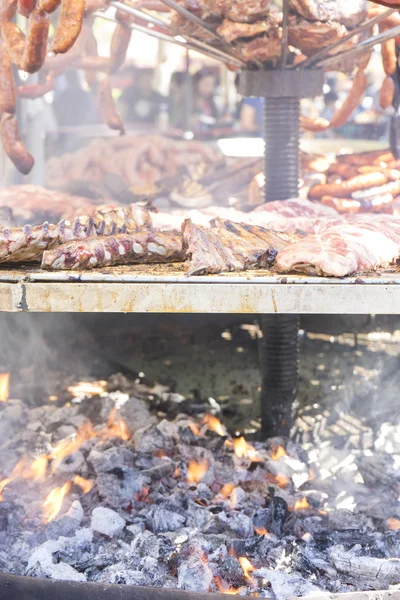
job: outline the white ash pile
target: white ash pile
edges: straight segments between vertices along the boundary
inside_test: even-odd
[[[175,406],[185,406],[183,399],[164,395],[161,385],[153,389],[116,379],[73,388],[64,404],[50,403],[38,408],[28,408],[20,400],[2,404],[0,420],[3,426],[0,447],[0,571],[35,577],[173,588],[196,591],[216,591],[284,600],[319,593],[386,589],[400,585],[400,460],[399,433],[395,427],[383,427],[375,448],[364,450],[335,450],[325,442],[307,452],[293,441],[276,438],[250,444],[242,437],[231,438],[217,417],[208,414],[195,419],[180,412],[172,422],[152,414],[152,406],[180,400]],[[122,384],[123,392],[115,391],[116,382]],[[72,398],[81,393],[89,398]]]

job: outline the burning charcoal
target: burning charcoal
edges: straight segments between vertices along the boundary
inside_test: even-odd
[[[30,556],[27,567],[27,575],[35,577],[37,572],[44,574],[47,578],[75,581],[85,581],[86,577],[68,564],[60,562],[56,563],[53,555],[62,549],[62,541],[49,540],[37,548]]]
[[[131,550],[132,554],[137,555],[142,557],[146,556],[150,556],[154,558],[158,559],[160,555],[161,541],[157,537],[157,536],[150,532],[145,530],[136,537],[131,544]]]
[[[52,436],[52,440],[53,442],[57,442],[73,435],[76,433],[76,428],[72,425],[62,425],[54,432]]]
[[[69,455],[64,458],[61,462],[57,464],[56,470],[57,474],[66,474],[66,475],[79,473],[83,470],[86,464],[83,454],[79,450]]]
[[[176,440],[168,436],[164,436],[158,427],[151,425],[151,426],[136,431],[133,437],[135,448],[138,452],[149,453],[153,454],[157,450],[172,450],[176,445]]]
[[[128,525],[126,528],[127,532],[128,530],[130,534],[135,537],[144,531],[144,523],[136,523],[138,524]]]
[[[88,463],[91,463],[97,474],[107,472],[119,467],[126,466],[130,467],[133,465],[134,455],[131,451],[123,447],[112,447],[104,451],[95,446],[90,452],[87,459]]]
[[[272,519],[272,507],[270,506],[266,508],[259,509],[253,518],[253,523],[255,531],[259,530],[260,534],[270,531],[271,527]]]
[[[368,582],[373,581],[373,585],[380,589],[385,589],[391,585],[395,585],[400,583],[400,559],[387,559],[377,558],[366,555],[362,555],[360,546],[356,546],[347,552],[343,546],[333,546],[329,553],[330,559],[335,568],[339,571]]]
[[[147,426],[151,423],[155,422],[155,417],[152,416],[145,401],[135,398],[130,398],[120,407],[119,413],[126,424],[131,435],[137,430]]]
[[[135,585],[137,586],[146,585],[145,578],[143,574],[139,571],[127,570],[123,563],[117,563],[104,568],[96,579],[97,582],[101,582],[113,584],[126,585]]]
[[[221,578],[228,583],[233,586],[238,587],[243,584],[243,571],[239,561],[237,558],[229,554],[228,554],[222,562],[219,570]]]
[[[322,590],[297,574],[291,574],[280,571],[273,571],[262,567],[251,574],[258,579],[265,580],[266,583],[271,585],[275,600],[289,600],[290,598],[301,597],[316,594],[320,594]],[[264,587],[263,583],[260,584]]]
[[[148,556],[142,559],[140,566],[141,573],[146,582],[145,585],[158,587],[162,586],[166,576],[167,572],[165,566],[161,565],[158,560],[152,557]]]
[[[93,510],[91,520],[91,528],[95,531],[107,536],[112,537],[120,533],[124,528],[126,523],[124,519],[113,510],[103,507],[98,507]]]
[[[370,530],[371,532],[374,528],[372,520],[362,514],[352,512],[346,509],[337,509],[339,510],[330,511],[329,514],[328,525],[331,530],[349,530],[364,531]]]
[[[155,533],[171,531],[176,531],[185,525],[186,519],[185,517],[175,512],[173,512],[161,507],[155,507],[153,513],[151,521],[152,529]]]
[[[133,500],[134,494],[140,491],[148,482],[139,472],[127,467],[118,467],[107,473],[101,473],[97,478],[96,482],[100,496],[105,497],[110,505],[116,508],[126,506]]]
[[[208,592],[213,578],[212,572],[206,563],[203,561],[201,556],[193,555],[189,559],[184,561],[179,567],[178,572],[178,586],[180,589],[198,592]]]
[[[147,469],[141,470],[141,475],[150,478],[148,479],[154,481],[162,479],[167,476],[172,475],[174,471],[178,464],[170,461],[168,462],[164,462],[160,464]]]
[[[288,507],[286,501],[282,498],[277,496],[272,499],[272,515],[271,532],[278,536],[282,535],[282,530],[283,524],[287,516],[288,512]]]
[[[240,512],[241,513],[234,514],[232,518],[229,519],[229,524],[230,528],[242,538],[247,538],[253,535],[254,531],[252,519],[248,516]]]
[[[196,493],[197,499],[204,503],[207,503],[211,501],[215,495],[208,485],[205,485],[207,484],[200,482],[197,487]]]

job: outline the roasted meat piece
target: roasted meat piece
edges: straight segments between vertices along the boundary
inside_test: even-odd
[[[280,57],[281,51],[281,29],[270,29],[269,32],[261,36],[256,37],[250,41],[244,41],[239,43],[238,46],[240,49],[243,57],[246,62],[251,62],[255,61],[266,62],[276,61]]]
[[[299,49],[304,54],[308,56],[336,42],[341,39],[347,34],[347,30],[342,24],[331,21],[323,22],[319,21],[311,22],[298,16],[290,15],[289,20],[288,40],[289,44]]]
[[[187,218],[182,227],[183,239],[188,261],[187,266],[187,275],[196,275],[213,274],[230,271],[241,271],[253,268],[264,268],[272,266],[277,252],[285,247],[293,239],[297,239],[297,236],[290,236],[273,232],[259,226],[236,223],[226,220],[217,218],[211,222],[209,229],[195,224]]]
[[[272,0],[208,0],[208,4],[214,14],[229,18],[230,20],[245,23],[249,23],[254,22],[266,17],[268,14],[272,5]]]
[[[367,0],[289,0],[290,9],[294,12],[308,20],[313,21],[335,21],[342,24],[347,28],[353,28],[359,25],[367,16]]]
[[[400,255],[400,220],[390,215],[365,215],[363,219],[356,215],[345,224],[326,228],[322,234],[310,235],[280,252],[275,263],[279,272],[297,272],[327,276],[342,277],[357,272],[372,271],[379,267],[384,267],[394,263]]]
[[[282,21],[282,15],[276,12],[270,14],[267,18],[253,23],[241,23],[233,21],[229,19],[224,19],[220,26],[217,29],[217,33],[229,43],[231,43],[240,38],[251,38],[267,32],[274,28],[278,28]]]
[[[177,233],[157,233],[144,232],[133,234],[121,234],[114,236],[105,236],[93,237],[78,241],[73,241],[44,252],[42,260],[42,268],[56,270],[61,269],[86,269],[123,264],[143,263],[163,263],[182,262],[185,256],[182,246],[182,236]]]

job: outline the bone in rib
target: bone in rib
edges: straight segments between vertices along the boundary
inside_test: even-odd
[[[41,266],[45,269],[91,269],[97,267],[134,263],[143,263],[182,262],[185,257],[182,247],[182,239],[179,234],[142,232],[134,234],[121,234],[113,236],[101,236],[88,238],[84,240],[70,242],[44,252]]]

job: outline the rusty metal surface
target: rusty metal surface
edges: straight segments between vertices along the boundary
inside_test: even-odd
[[[0,311],[59,312],[92,312],[211,313],[264,314],[268,313],[325,314],[400,314],[400,269],[380,273],[339,279],[304,276],[284,276],[268,271],[253,271],[201,277],[187,277],[182,266],[176,265],[138,265],[78,272],[53,272],[43,271],[34,266],[10,269],[0,268]]]

